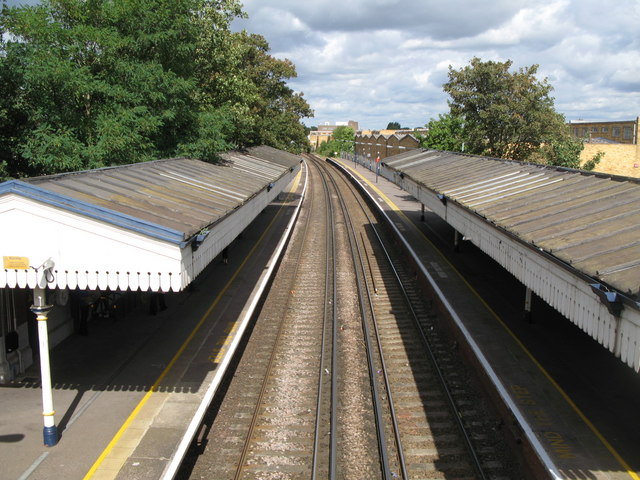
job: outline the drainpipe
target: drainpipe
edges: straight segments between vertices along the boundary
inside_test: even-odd
[[[38,328],[39,348],[39,352],[41,372],[41,381],[43,413],[42,411],[44,426],[43,431],[44,445],[48,447],[55,446],[58,441],[57,427],[55,426],[52,392],[47,321],[49,312],[53,306],[46,303],[45,288],[54,265],[53,261],[49,259],[42,265],[43,269],[41,276],[33,292],[33,305],[29,308],[36,316]]]

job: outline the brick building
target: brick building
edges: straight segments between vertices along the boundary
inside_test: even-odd
[[[409,133],[398,133],[386,134],[377,133],[365,134],[358,132],[355,140],[356,154],[360,157],[368,158],[374,160],[379,156],[381,159],[401,153],[409,149],[414,149],[419,148],[419,141],[413,134]]]
[[[637,144],[638,129],[640,118],[634,120],[622,121],[596,122],[589,122],[580,120],[576,121],[571,121],[569,125],[572,134],[576,137],[584,139],[588,142],[609,142],[628,144]]]

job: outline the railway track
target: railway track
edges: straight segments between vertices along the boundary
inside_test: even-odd
[[[214,413],[206,436],[198,440],[200,454],[194,464],[180,473],[177,478],[253,479],[335,478],[344,479],[513,478],[512,463],[504,458],[496,420],[488,416],[449,342],[438,333],[438,316],[416,288],[412,273],[393,246],[393,239],[345,177],[321,160],[309,158],[307,163],[311,186],[300,215],[299,223],[229,386]]]

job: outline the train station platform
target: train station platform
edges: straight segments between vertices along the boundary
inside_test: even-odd
[[[436,286],[430,288],[440,290],[448,300],[442,308],[454,320],[456,332],[470,343],[468,353],[478,368],[484,371],[485,379],[495,385],[498,392],[495,401],[500,408],[506,409],[512,421],[510,427],[525,455],[536,458],[540,466],[535,478],[616,479],[640,479],[637,434],[634,443],[618,440],[622,451],[616,450],[594,423],[588,418],[503,320],[491,308],[425,236],[426,223],[422,221],[422,207],[415,198],[391,182],[375,173],[375,164],[361,165],[348,160],[334,159],[356,179],[404,237],[415,252],[424,275],[430,277]],[[518,323],[524,324],[524,288],[522,288],[521,304],[522,310],[509,313],[518,317]],[[443,223],[442,219],[427,211],[427,222]],[[637,380],[633,371],[628,369],[627,381]],[[441,239],[453,249],[453,234],[449,238]],[[605,410],[611,407],[603,403],[599,409]],[[565,344],[565,350],[573,347]]]
[[[88,336],[73,334],[51,351],[53,398],[56,422],[60,438],[56,446],[43,446],[42,405],[39,370],[36,364],[9,384],[0,386],[0,479],[34,480],[54,478],[79,479],[144,479],[161,478],[171,467],[171,461],[184,443],[189,444],[188,435],[198,435],[191,423],[213,394],[245,328],[267,279],[277,264],[277,256],[284,248],[282,233],[289,229],[303,188],[303,176],[298,176],[229,246],[227,264],[220,255],[197,278],[191,287],[180,292],[164,294],[164,304],[157,302],[157,314],[151,314],[149,303],[142,302],[125,317],[116,321],[97,318],[89,322]]]
[[[218,257],[197,279],[193,290],[166,294],[166,309],[151,316],[145,304],[120,321],[97,320],[91,323],[88,336],[71,336],[52,351],[54,402],[61,439],[55,447],[42,446],[41,400],[37,369],[31,369],[12,384],[0,387],[0,459],[2,478],[26,480],[46,479],[56,476],[72,479],[159,479],[168,471],[197,411],[213,385],[241,328],[239,321],[251,307],[256,288],[273,261],[282,231],[286,228],[303,185],[292,186],[293,196],[271,204],[231,246],[227,265]],[[538,478],[610,479],[639,479],[637,459],[616,451],[495,313],[487,306],[439,253],[420,250],[420,261],[446,296],[459,321],[458,329],[470,337],[480,365],[487,370],[487,377],[499,385],[500,400],[511,413],[513,424],[508,426],[522,438],[521,448],[530,448],[545,467]],[[339,161],[367,190],[411,244],[425,244],[424,236],[417,227],[422,214],[419,202],[398,187],[360,165]]]

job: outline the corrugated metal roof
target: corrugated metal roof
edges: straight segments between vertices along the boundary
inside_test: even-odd
[[[25,179],[11,183],[10,187],[39,200],[59,206],[153,236],[178,243],[185,241],[202,230],[211,226],[276,180],[300,162],[300,157],[268,147],[256,147],[246,151],[223,153],[224,164],[215,164],[184,158],[159,160],[123,166]]]
[[[636,179],[517,162],[513,161],[430,150],[414,150],[385,159],[385,164],[434,192],[454,201],[529,244],[547,252],[579,271],[612,287],[636,300],[640,299],[640,180]]]

